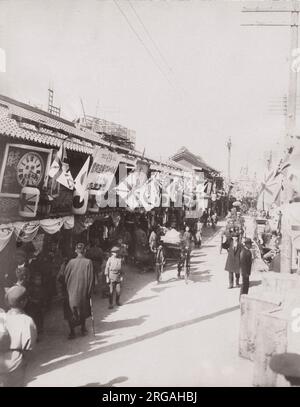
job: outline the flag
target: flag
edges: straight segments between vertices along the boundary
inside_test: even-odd
[[[116,187],[116,191],[121,198],[125,201],[129,208],[133,210],[139,206],[139,201],[136,192],[139,188],[140,184],[137,185],[137,174],[138,173],[135,172],[131,173]]]
[[[61,184],[67,188],[73,190],[74,188],[74,181],[70,171],[69,166],[66,150],[63,144],[60,149],[62,151],[58,155],[59,171],[55,174],[56,179],[56,183],[57,182]],[[58,164],[54,164],[54,168],[56,168]]]
[[[60,170],[62,166],[63,147],[63,144],[62,144],[59,149],[59,150],[56,154],[55,158],[50,167],[49,171],[49,175],[51,178],[55,177]]]
[[[151,177],[151,179],[149,180],[140,187],[138,191],[138,199],[140,203],[144,208],[147,211],[149,211],[155,207],[160,207],[161,197],[159,186],[159,184],[156,178],[157,177]]]
[[[81,203],[84,199],[84,195],[86,191],[88,182],[88,175],[90,159],[90,155],[85,162],[83,166],[74,180],[75,188],[79,195],[80,201]]]

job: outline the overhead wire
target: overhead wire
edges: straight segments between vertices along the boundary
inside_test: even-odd
[[[154,55],[153,54],[149,48],[145,43],[130,21],[127,15],[117,2],[117,0],[113,0],[115,4],[125,19],[130,28],[143,46],[146,51],[150,57],[152,61],[171,86],[174,87],[173,83],[170,80],[166,74],[161,68],[160,66],[155,59]]]
[[[154,47],[164,63],[167,68],[170,72],[172,72],[172,68],[169,65],[167,61],[156,42],[154,40],[151,34],[143,21],[141,16],[139,14],[134,6],[130,0],[127,0],[129,4],[135,15],[144,29],[145,32],[152,43]]]

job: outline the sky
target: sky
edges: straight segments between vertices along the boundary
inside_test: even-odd
[[[290,34],[288,27],[245,27],[240,24],[255,21],[286,20],[287,13],[274,16],[268,13],[261,16],[241,12],[242,8],[250,3],[259,4],[263,2],[208,0],[0,0],[0,47],[6,51],[6,72],[0,74],[0,93],[47,110],[48,84],[54,88],[54,104],[62,107],[62,116],[72,120],[83,115],[80,98],[86,113],[117,122],[136,131],[137,148],[158,159],[166,159],[183,146],[202,156],[205,162],[227,174],[227,156],[226,141],[232,137],[232,175],[237,178],[242,166],[248,166],[250,173],[262,174],[265,163],[266,151],[282,142],[284,136],[285,118],[271,111],[271,106],[287,94],[289,70]]]

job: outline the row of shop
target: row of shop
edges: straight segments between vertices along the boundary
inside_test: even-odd
[[[52,282],[49,286],[54,286],[54,278],[63,259],[72,257],[74,245],[80,240],[88,244],[96,240],[101,248],[105,251],[118,241],[119,237],[127,238],[129,246],[138,246],[140,242],[135,237],[139,229],[143,231],[147,240],[153,227],[159,225],[170,227],[181,228],[185,219],[197,219],[207,207],[213,206],[221,212],[225,196],[214,180],[217,174],[206,167],[199,173],[172,160],[165,162],[158,162],[134,150],[128,148],[128,143],[123,145],[101,134],[4,96],[0,96],[0,286],[2,290],[0,301],[3,306],[4,288],[14,283],[16,266],[39,255],[45,264],[42,268]],[[81,194],[85,182],[82,174],[85,167],[89,169],[89,176],[93,169],[101,181],[96,187],[102,189],[107,182],[115,188],[107,188],[102,195],[94,189],[90,189]],[[143,189],[143,201],[140,193],[138,203],[135,194],[128,198],[137,181]],[[81,179],[81,188],[69,187],[65,180],[68,175],[73,180]],[[189,191],[189,197],[182,195],[184,184],[196,180],[193,189]],[[55,176],[49,176],[56,161],[57,169]],[[168,194],[163,194],[163,181]],[[109,194],[119,188],[118,193]],[[197,194],[196,185],[201,187]],[[64,177],[63,182],[59,181],[59,177]],[[107,178],[100,177],[105,172]]]

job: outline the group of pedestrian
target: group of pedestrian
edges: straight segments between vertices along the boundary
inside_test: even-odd
[[[252,254],[251,250],[252,246],[252,241],[250,238],[246,238],[243,243],[239,238],[238,234],[232,236],[229,240],[227,240],[225,248],[227,249],[228,253],[226,262],[225,266],[225,270],[228,271],[229,279],[229,284],[228,288],[230,289],[234,288],[234,278],[235,280],[235,287],[241,287],[240,294],[248,294],[249,286],[249,280],[251,272],[252,258]],[[240,286],[240,275],[242,278],[242,283]]]
[[[61,284],[63,288],[63,296],[64,316],[68,323],[70,328],[69,339],[75,338],[75,328],[79,326],[81,330],[81,335],[87,334],[86,325],[86,319],[92,316],[92,294],[97,281],[96,278],[97,274],[95,270],[96,259],[87,258],[87,254],[92,255],[87,250],[84,243],[77,243],[75,250],[77,256],[62,266],[58,276],[58,280]],[[123,271],[124,259],[120,254],[121,248],[115,245],[110,251],[110,255],[103,265],[98,257],[98,261],[97,265],[99,272],[102,268],[105,278],[105,282],[109,288],[109,309],[112,309],[114,305],[114,296],[116,305],[120,307],[121,284],[123,280]],[[97,254],[96,249],[93,254]]]

